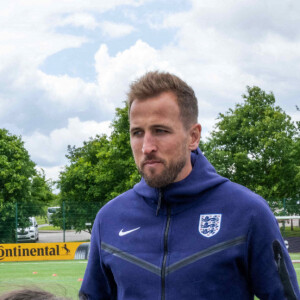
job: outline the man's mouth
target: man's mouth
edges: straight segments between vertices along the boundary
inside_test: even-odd
[[[148,159],[144,161],[143,161],[142,165],[143,167],[148,166],[154,166],[158,164],[163,164],[163,161],[159,159]]]
[[[147,165],[152,166],[156,164],[163,163],[161,161],[157,160],[148,160],[144,162],[143,165],[143,166]]]

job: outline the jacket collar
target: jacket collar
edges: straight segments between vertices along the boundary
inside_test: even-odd
[[[165,187],[160,189],[149,187],[143,178],[142,178],[140,182],[133,187],[134,191],[146,201],[148,205],[156,209],[159,203],[160,193],[162,194],[160,210],[162,214],[166,212],[166,206],[171,206],[172,214],[183,210],[193,205],[196,200],[199,200],[199,197],[212,188],[217,186],[227,181],[227,179],[217,174],[214,168],[204,156],[199,148],[198,148],[191,153],[191,162],[193,167],[191,173],[184,179],[178,182],[172,183]]]

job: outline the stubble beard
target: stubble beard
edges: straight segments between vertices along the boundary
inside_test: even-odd
[[[177,162],[171,161],[168,167],[167,162],[161,159],[160,158],[160,162],[164,165],[165,169],[159,174],[155,174],[155,169],[150,167],[147,173],[143,171],[142,167],[138,167],[138,170],[146,182],[150,187],[159,188],[165,187],[166,186],[174,182],[178,175],[184,167],[186,164],[186,157],[182,155],[179,160],[175,161]],[[146,158],[150,160],[152,158]]]

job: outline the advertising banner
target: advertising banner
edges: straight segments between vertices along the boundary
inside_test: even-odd
[[[61,260],[84,259],[88,259],[90,243],[84,242],[70,242],[68,243],[33,243],[11,244],[0,244],[0,262],[17,261],[27,261],[50,260]]]

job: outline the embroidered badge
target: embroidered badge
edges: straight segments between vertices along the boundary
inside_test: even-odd
[[[205,215],[200,215],[199,228],[199,230],[200,234],[206,237],[211,237],[215,235],[219,232],[221,225],[221,214],[207,214]]]

